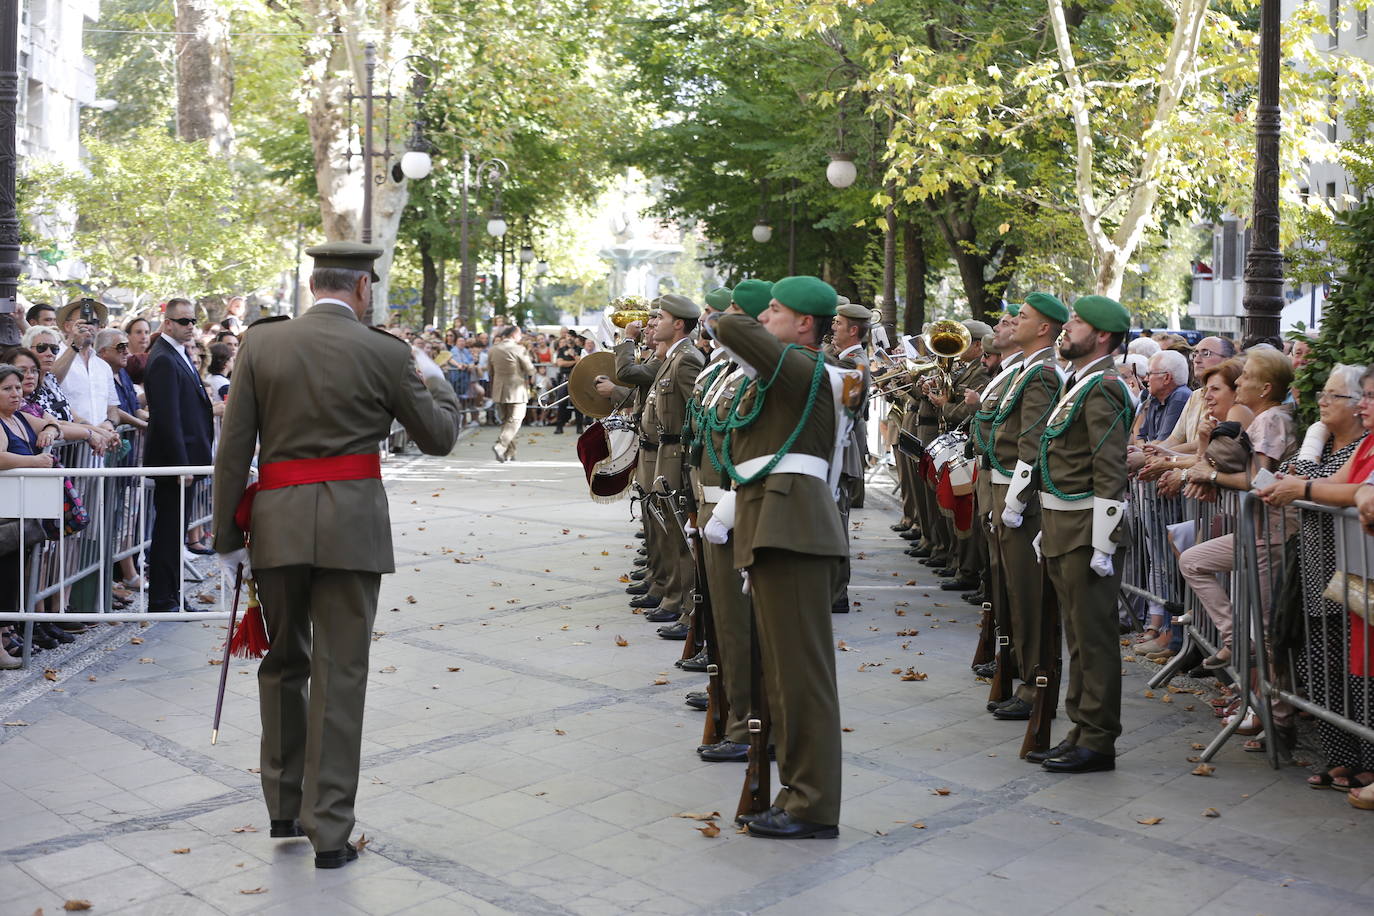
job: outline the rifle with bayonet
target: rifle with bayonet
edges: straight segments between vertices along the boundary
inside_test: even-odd
[[[764,814],[772,806],[768,752],[771,728],[771,717],[764,682],[756,610],[750,607],[750,669],[752,714],[748,719],[749,743],[748,761],[745,780],[735,816]]]
[[[659,475],[654,482],[652,497],[660,503],[661,523],[671,543],[676,544],[685,555],[694,556],[692,545],[686,533],[687,520],[684,516],[679,492],[670,489],[664,476]],[[688,633],[684,643],[681,659],[685,660],[693,657],[701,651],[703,636],[698,615],[694,611],[690,616]]]
[[[687,511],[688,524],[693,533],[689,539],[694,555],[697,585],[694,595],[693,629],[700,629],[704,649],[708,658],[706,672],[708,676],[708,708],[701,744],[714,745],[726,739],[729,705],[719,658],[717,634],[707,578],[705,555],[706,547],[700,531],[698,509],[694,500],[689,500]]]
[[[1042,594],[1040,628],[1041,657],[1035,661],[1033,686],[1035,691],[1031,714],[1020,752],[1022,759],[1031,751],[1047,750],[1050,746],[1051,723],[1057,709],[1062,668],[1061,641],[1061,621],[1057,595],[1047,574],[1042,574]]]

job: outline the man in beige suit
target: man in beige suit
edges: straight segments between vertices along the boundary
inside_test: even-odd
[[[272,644],[258,673],[262,723],[261,778],[274,838],[309,835],[316,852],[316,868],[337,868],[357,857],[348,840],[353,828],[369,652],[381,574],[395,571],[388,509],[381,478],[378,448],[396,418],[425,453],[444,456],[454,445],[460,406],[436,365],[419,354],[427,378],[418,378],[409,347],[393,336],[360,323],[371,299],[372,263],[382,250],[350,242],[336,242],[306,250],[316,261],[310,281],[316,304],[298,320],[263,319],[245,332],[223,421],[214,474],[214,546],[228,569],[251,560]],[[256,446],[259,454],[259,483],[250,509],[240,506]],[[251,511],[251,548],[245,552],[247,520],[243,511]],[[327,362],[335,368],[326,374],[315,368]]]
[[[525,415],[529,397],[529,381],[535,371],[527,351],[520,345],[521,333],[517,326],[507,324],[495,330],[496,339],[490,350],[489,357],[493,401],[500,405],[503,421],[498,440],[492,447],[498,460],[503,462],[515,459],[517,436]]]

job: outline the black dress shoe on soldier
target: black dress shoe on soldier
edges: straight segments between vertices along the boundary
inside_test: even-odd
[[[965,602],[976,606],[980,606],[988,599],[981,591],[966,592],[960,596]]]
[[[945,568],[948,562],[946,558],[942,556],[931,555],[927,555],[920,559],[920,564],[932,568]]]
[[[1024,758],[1028,763],[1040,764],[1049,759],[1061,756],[1076,747],[1067,740],[1063,740],[1058,744],[1053,747],[1040,751],[1031,751],[1026,754]]]
[[[634,534],[635,538],[644,539],[646,536],[644,530],[637,530]]]
[[[1011,702],[1016,698],[1014,696],[998,701],[989,700],[986,705],[987,712],[991,712]]]
[[[682,670],[694,672],[705,672],[708,666],[711,662],[707,651],[704,648],[701,652],[687,659],[679,659],[674,662],[674,665]]]
[[[1063,773],[1082,773],[1115,770],[1115,755],[1104,754],[1082,747],[1075,746],[1056,757],[1048,758],[1042,762],[1043,768],[1052,772]]]
[[[631,585],[626,588],[625,593],[636,596],[643,596],[647,594],[649,590],[648,582],[641,581]]]
[[[997,664],[996,659],[978,665],[972,666],[972,671],[976,676],[990,678],[995,677]]]
[[[748,744],[732,742],[727,739],[716,744],[698,750],[698,755],[703,761],[712,762],[747,762],[749,748]]]
[[[942,583],[940,588],[945,591],[958,591],[968,589],[977,585],[977,581],[972,579],[959,578],[949,582]]]
[[[629,607],[634,608],[649,609],[656,608],[661,604],[662,598],[645,593],[629,602]]]
[[[690,707],[697,710],[704,711],[708,709],[709,705],[709,696],[704,692],[690,692],[685,697],[685,703]]]
[[[916,546],[906,550],[907,555],[920,559],[922,559],[930,557],[930,550],[927,548]]]
[[[941,578],[946,579],[951,579],[957,577],[959,573],[958,567],[949,566],[945,566],[937,570],[936,574]]]
[[[1032,705],[1019,697],[1012,697],[1009,701],[996,707],[992,712],[993,717],[1000,720],[1029,720],[1032,710]]]
[[[320,869],[330,869],[341,868],[349,862],[356,860],[358,855],[356,848],[351,844],[345,844],[345,849],[317,852],[315,856],[315,868]]]
[[[674,622],[681,616],[679,611],[661,607],[644,615],[646,620],[653,623],[667,623]]]
[[[912,526],[901,521],[900,521],[897,523],[890,525],[890,530],[897,532],[905,531]]]
[[[685,641],[689,633],[690,628],[688,623],[679,621],[679,622],[658,629],[657,634],[660,638],[667,640],[680,641]]]
[[[782,809],[772,805],[766,812],[739,814],[735,818],[735,823],[740,826],[746,826],[750,823],[766,816],[782,813]]]
[[[275,819],[270,821],[270,838],[285,838],[302,837],[306,835],[297,819]]]
[[[636,569],[629,573],[629,577],[632,581],[637,582],[642,581],[648,574],[646,569],[641,567]]]
[[[918,540],[921,535],[920,530],[912,528],[900,532],[899,537],[905,540]]]
[[[747,828],[750,836],[779,839],[834,838],[838,837],[838,828],[834,825],[822,825],[798,819],[785,811],[774,813],[771,809],[768,813],[748,823]]]

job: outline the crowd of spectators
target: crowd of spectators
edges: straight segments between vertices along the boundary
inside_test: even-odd
[[[1370,728],[1364,617],[1323,594],[1337,566],[1337,523],[1331,514],[1293,509],[1297,499],[1332,507],[1350,507],[1367,500],[1374,473],[1374,366],[1336,365],[1328,375],[1315,404],[1319,419],[1304,429],[1299,418],[1305,413],[1292,381],[1310,346],[1304,339],[1260,342],[1241,351],[1231,340],[1213,335],[1192,346],[1173,335],[1135,338],[1117,362],[1140,401],[1127,463],[1137,479],[1138,513],[1183,520],[1168,526],[1164,538],[1145,537],[1142,590],[1166,601],[1127,599],[1123,627],[1144,627],[1129,651],[1199,678],[1218,678],[1223,696],[1213,703],[1216,714],[1248,739],[1245,750],[1262,751],[1274,740],[1283,754],[1293,751],[1301,715],[1282,700],[1268,701],[1274,734],[1265,734],[1254,711],[1236,721],[1247,685],[1234,683],[1228,671],[1251,671],[1262,658],[1274,679],[1320,707]],[[1374,809],[1374,747],[1350,728],[1317,717],[1315,730],[1320,757],[1308,784],[1349,792],[1352,806]],[[1255,590],[1247,599],[1262,621],[1263,645],[1252,647],[1248,665],[1237,666],[1235,630],[1236,501],[1227,501],[1226,492],[1249,491],[1262,500],[1253,525]],[[1174,659],[1185,648],[1184,626],[1192,621],[1182,594],[1170,592],[1169,580],[1185,582],[1195,608],[1216,628],[1215,652]]]

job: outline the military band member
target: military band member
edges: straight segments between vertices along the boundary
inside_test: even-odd
[[[772,300],[757,322],[746,315],[712,316],[714,335],[753,375],[736,411],[737,421],[722,461],[736,489],[724,496],[703,534],[719,543],[733,526],[734,565],[745,570],[754,605],[766,689],[773,719],[780,789],[769,812],[745,818],[750,835],[782,839],[837,836],[841,781],[841,742],[831,609],[847,547],[831,479],[837,433],[843,431],[819,348],[835,312],[836,294],[829,285],[814,277],[790,277],[773,284]]]
[[[861,305],[846,301],[838,306],[832,332],[831,352],[839,365],[860,370],[863,374],[861,405],[858,409],[844,450],[838,503],[847,539],[850,530],[849,519],[851,508],[862,508],[864,479],[867,462],[867,427],[865,421],[867,409],[869,373],[867,347],[875,312]],[[850,557],[846,552],[841,576],[843,586],[832,607],[834,613],[848,613],[850,609],[848,586],[851,574]]]
[[[650,342],[660,316],[656,299],[644,326],[635,321],[624,329],[624,337],[614,348],[617,379],[636,390],[634,413],[641,433],[634,482],[642,493],[648,493],[654,482],[658,441],[644,434],[644,429],[654,426],[651,418],[646,428],[645,414],[651,407],[650,393],[662,359],[651,348],[646,358],[640,359],[640,338],[647,327]],[[642,517],[646,555],[646,578],[626,589],[632,596],[630,608],[652,610],[661,605],[669,577],[668,552],[661,548],[661,533],[648,511],[644,511]],[[609,378],[597,377],[597,392],[607,397],[622,398],[624,393]]]
[[[746,762],[749,748],[747,722],[751,710],[750,641],[751,598],[743,590],[743,578],[734,561],[732,540],[719,545],[701,538],[717,643],[713,661],[720,666],[729,709],[724,738],[717,744],[698,747],[698,755],[707,762]],[[688,414],[693,441],[691,448],[692,485],[698,508],[697,525],[706,526],[725,492],[720,464],[725,430],[736,398],[748,376],[725,349],[717,348],[710,363],[700,372]],[[770,302],[772,283],[756,279],[740,281],[723,311],[757,317]]]
[[[437,366],[393,336],[362,324],[377,277],[371,265],[383,250],[351,242],[335,242],[306,249],[315,261],[309,285],[317,301],[299,320],[263,319],[246,331],[238,354],[217,452],[214,482],[214,545],[229,568],[250,559],[272,643],[258,671],[262,725],[261,779],[275,837],[310,836],[317,868],[339,868],[358,856],[348,840],[353,829],[370,646],[381,575],[394,571],[390,521],[377,446],[397,419],[426,454],[447,455],[456,440],[461,408]],[[251,505],[251,545],[245,553],[245,533],[236,517],[256,448],[259,458],[259,487]],[[422,383],[413,359],[426,368]]]
[[[922,564],[937,570],[948,569],[954,561],[954,540],[951,526],[941,512],[932,484],[920,473],[921,463],[919,456],[914,456],[909,467],[912,473],[916,509],[923,537],[917,544],[930,552],[919,560]],[[940,408],[931,399],[933,373],[927,372],[910,390],[910,399],[915,409],[915,432],[923,446],[929,446],[940,433]],[[920,551],[911,551],[911,555],[918,556]]]
[[[994,448],[990,458],[993,484],[993,513],[1002,568],[1006,577],[1011,638],[1022,681],[1014,695],[991,710],[997,719],[1029,720],[1036,689],[1027,677],[1041,657],[1042,570],[1031,544],[1040,528],[1037,467],[1040,435],[1060,395],[1062,381],[1053,346],[1068,315],[1067,307],[1054,296],[1039,292],[1028,295],[1018,314],[1011,340],[1026,353],[1014,381],[1009,384],[993,420]]]
[[[702,354],[692,343],[692,334],[701,315],[701,307],[687,298],[676,294],[665,294],[660,299],[660,316],[653,335],[655,344],[664,348],[663,361],[657,372],[649,397],[653,412],[651,433],[658,444],[654,481],[661,479],[670,493],[678,493],[685,486],[682,432],[686,417],[686,405],[704,361]],[[646,615],[647,620],[668,624],[657,631],[661,639],[686,640],[690,628],[695,572],[690,554],[682,549],[681,538],[674,532],[672,537],[666,535],[658,542],[664,553],[668,574],[662,603],[658,609]],[[669,515],[665,521],[675,524]]]
[[[1116,609],[1121,579],[1126,532],[1122,524],[1128,478],[1126,450],[1134,415],[1133,396],[1116,370],[1113,357],[1131,323],[1126,309],[1110,297],[1094,295],[1077,299],[1058,349],[1072,367],[1064,392],[1042,436],[1039,461],[1043,533],[1037,544],[1059,602],[1069,654],[1070,670],[1064,708],[1074,725],[1058,746],[1026,757],[1054,772],[1077,773],[1115,769],[1115,741],[1121,732],[1121,677]]]

